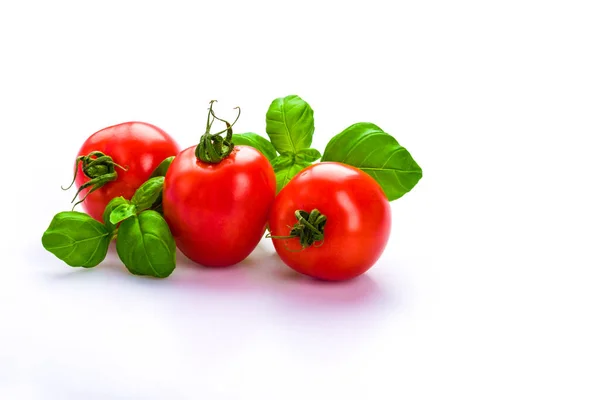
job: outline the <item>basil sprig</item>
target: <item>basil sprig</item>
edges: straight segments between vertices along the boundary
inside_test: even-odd
[[[395,200],[407,193],[418,183],[422,176],[422,170],[405,147],[400,145],[397,140],[373,123],[361,122],[352,125],[332,138],[327,145],[323,154],[311,147],[314,131],[314,113],[310,105],[297,95],[292,95],[275,99],[271,104],[266,115],[266,130],[271,142],[254,133],[235,134],[233,140],[236,145],[249,145],[261,151],[270,161],[275,171],[278,192],[298,173],[318,160],[343,163],[361,169],[375,179],[384,191],[389,201]]]
[[[321,154],[318,150],[310,148],[315,128],[313,110],[309,104],[297,95],[291,95],[273,100],[266,113],[266,132],[271,142],[254,133],[237,134],[232,137],[235,145],[248,145],[254,147],[263,153],[270,161],[275,171],[277,182],[277,191],[281,190],[298,172],[320,158]]]
[[[122,197],[113,198],[106,207],[103,216],[104,224],[95,220],[87,214],[75,211],[61,212],[56,215],[41,238],[44,248],[69,265],[75,267],[94,267],[101,263],[106,256],[111,240],[116,237],[118,256],[132,274],[166,278],[175,270],[176,249],[175,242],[167,223],[158,211],[164,182],[164,176],[157,176],[150,179],[138,188],[130,201]]]

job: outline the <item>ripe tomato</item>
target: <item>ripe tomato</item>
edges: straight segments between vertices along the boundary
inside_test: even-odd
[[[163,195],[163,209],[165,218],[168,223],[175,238],[178,248],[190,259],[205,266],[216,267],[228,266],[238,263],[247,257],[257,245],[264,233],[270,209],[275,197],[276,185],[275,174],[267,158],[254,148],[246,146],[235,146],[230,154],[217,163],[210,163],[198,159],[194,146],[182,151],[173,161],[166,174]]]
[[[347,165],[333,162],[322,162],[307,167],[291,180],[277,195],[269,220],[270,234],[277,252],[285,264],[303,274],[323,280],[344,280],[353,278],[366,272],[379,258],[388,242],[391,226],[391,211],[389,203],[382,189],[374,179],[363,171]],[[312,230],[307,226],[308,221],[316,229]],[[303,219],[300,223],[298,216]]]
[[[106,168],[112,168],[116,173],[116,179],[104,182],[107,179],[100,179],[104,185],[91,192],[91,186],[80,191],[79,198],[85,199],[82,203],[84,211],[97,220],[102,221],[102,214],[108,202],[115,197],[122,196],[129,200],[138,187],[148,179],[156,167],[165,159],[178,153],[179,147],[172,137],[156,126],[142,122],[127,122],[105,128],[91,135],[83,144],[78,152],[78,156],[86,156],[94,152],[100,152],[113,159],[100,164],[96,172],[100,175],[106,172]],[[75,182],[78,187],[90,183],[91,178],[83,173],[82,163],[78,163]],[[115,169],[111,162],[118,165]]]

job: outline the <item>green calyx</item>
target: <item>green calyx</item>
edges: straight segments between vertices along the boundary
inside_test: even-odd
[[[73,185],[77,176],[79,165],[81,165],[83,172],[90,180],[80,186],[72,200],[73,203],[81,191],[87,188],[91,188],[84,197],[73,205],[73,209],[87,198],[88,195],[106,184],[117,179],[118,175],[115,168],[117,167],[125,171],[128,169],[114,162],[112,158],[99,151],[95,151],[85,156],[79,156],[76,161],[73,179],[70,185],[62,190],[69,190]]]
[[[324,238],[324,229],[327,219],[325,215],[320,213],[319,209],[314,209],[309,213],[303,210],[296,210],[295,215],[298,221],[291,229],[290,234],[286,236],[275,236],[268,234],[267,237],[274,239],[289,239],[298,238],[301,244],[302,250],[311,246],[319,247],[323,244]]]
[[[207,120],[206,129],[205,133],[201,136],[200,141],[195,151],[196,158],[202,162],[217,164],[232,153],[234,147],[233,138],[233,130],[232,128],[239,118],[241,111],[239,107],[233,108],[238,110],[238,114],[234,122],[230,124],[229,122],[218,117],[214,114],[213,107],[213,103],[217,101],[213,99],[210,103]],[[210,132],[212,125],[215,119],[225,123],[227,128],[212,135]],[[222,138],[221,134],[226,132],[226,136]]]

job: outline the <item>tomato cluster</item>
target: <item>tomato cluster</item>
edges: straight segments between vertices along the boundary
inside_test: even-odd
[[[167,277],[175,267],[175,247],[194,262],[207,267],[227,267],[241,262],[255,249],[262,237],[271,238],[276,252],[285,264],[302,274],[319,279],[333,281],[350,279],[365,273],[377,262],[387,245],[391,228],[391,211],[389,203],[411,189],[421,177],[421,170],[403,147],[373,123],[354,124],[331,140],[322,157],[318,150],[310,148],[314,126],[312,108],[297,95],[274,100],[267,114],[267,131],[271,142],[253,133],[233,135],[233,124],[215,115],[211,101],[205,131],[198,144],[181,150],[173,138],[157,126],[143,122],[127,122],[105,128],[91,135],[81,147],[76,159],[74,182],[78,188],[74,201],[77,197],[87,215],[73,211],[57,214],[43,237],[44,247],[71,266],[93,267],[103,260],[111,240],[116,238],[119,257],[133,274]],[[214,121],[225,123],[225,129],[211,134]],[[359,164],[355,167],[338,159]]]

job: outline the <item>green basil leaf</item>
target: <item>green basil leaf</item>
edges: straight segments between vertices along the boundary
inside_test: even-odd
[[[130,204],[130,202],[121,196],[112,199],[107,205],[103,213],[103,220],[107,228],[110,232],[114,232],[116,228],[116,224],[112,224],[110,221],[110,216],[113,210],[124,204]]]
[[[176,247],[174,239],[165,220],[157,211],[147,210],[137,216],[124,220],[119,227],[116,244],[118,256],[131,273],[137,275],[146,275],[161,278],[167,277],[175,270],[176,252]]]
[[[109,228],[97,221],[87,214],[75,211],[69,211],[56,214],[42,237],[42,244],[44,248],[52,253],[67,264],[73,267],[82,267],[89,268],[97,265],[105,259],[111,239]]]
[[[362,122],[351,126],[332,138],[327,145],[321,161],[333,161],[347,164],[359,168],[373,177],[382,187],[389,201],[395,200],[407,193],[418,183],[422,176],[422,169],[415,161],[407,150],[399,144],[395,138],[385,132],[375,124]]]
[[[280,154],[287,153],[297,154],[299,150],[310,147],[314,131],[314,122],[313,111],[309,104],[296,95],[291,95],[286,97],[275,99],[271,104],[266,114],[266,131],[274,147]]]
[[[276,172],[283,169],[287,168],[291,166],[295,163],[295,156],[291,154],[283,154],[278,156],[273,160],[272,165],[275,171]]]
[[[238,134],[233,134],[232,138],[234,145],[244,145],[252,147],[259,151],[271,162],[277,157],[277,153],[271,142],[265,138],[255,133],[249,132],[248,133]]]
[[[135,216],[137,212],[137,208],[134,204],[128,203],[121,204],[115,208],[111,213],[109,217],[110,224],[115,226],[124,220],[132,216]]]
[[[290,180],[302,170],[312,164],[309,162],[298,162],[279,169],[275,171],[276,176],[277,188],[278,193],[284,186],[288,184]]]
[[[132,197],[131,202],[137,207],[138,211],[142,211],[151,208],[159,198],[161,196],[165,178],[162,175],[157,177],[151,178],[140,186],[136,191]]]
[[[320,152],[316,149],[312,148],[307,148],[309,149],[303,149],[299,151],[296,155],[296,159],[305,162],[309,162],[311,163],[318,160],[321,156]]]
[[[277,193],[299,172],[308,166],[312,164],[312,162],[317,160],[322,156],[317,149],[303,149],[297,154],[284,153],[277,157],[272,163],[276,175],[277,187]]]
[[[162,176],[166,176],[167,171],[175,157],[176,156],[171,156],[162,161],[151,174],[150,177],[151,178]]]

